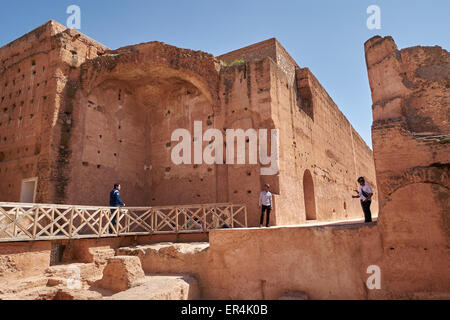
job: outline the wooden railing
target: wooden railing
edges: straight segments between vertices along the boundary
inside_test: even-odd
[[[223,228],[238,228],[247,227],[247,211],[245,205],[223,204],[207,204],[199,205],[122,208],[95,207],[40,204],[6,203],[0,203],[0,242],[69,239],[112,237],[131,235],[146,235],[168,233],[208,232],[212,229]]]

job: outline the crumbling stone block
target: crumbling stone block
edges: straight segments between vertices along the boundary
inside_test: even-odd
[[[134,256],[117,256],[109,259],[103,273],[103,278],[94,284],[95,286],[116,292],[124,291],[139,283],[145,276],[140,259]]]

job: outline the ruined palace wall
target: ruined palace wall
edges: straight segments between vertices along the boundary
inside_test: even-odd
[[[0,201],[20,201],[22,179],[38,178],[38,200],[42,199],[41,193],[45,193],[49,162],[49,143],[50,131],[49,120],[52,114],[55,86],[55,82],[52,76],[54,72],[57,53],[52,46],[51,37],[60,29],[52,23],[48,23],[31,32],[0,49],[0,60],[1,66],[0,73],[0,173],[0,188],[1,192]]]
[[[377,212],[377,202],[375,173],[371,150],[353,128],[311,72],[307,69],[297,69],[296,82],[290,82],[287,74],[275,64],[272,64],[272,80],[273,118],[280,131],[280,197],[281,207],[277,206],[277,211],[283,213],[282,217],[276,215],[280,224],[292,224],[304,222],[306,218],[303,181],[305,171],[309,170],[313,177],[316,211],[318,220],[331,220],[362,217],[362,212],[359,200],[350,198],[357,186],[356,179],[360,176],[364,176],[375,191],[375,196],[371,209],[375,217]]]
[[[306,220],[303,183],[304,170],[309,170],[313,176],[317,220],[327,220],[363,217],[359,201],[351,198],[354,189],[359,188],[355,180],[361,175],[365,176],[375,191],[376,183],[372,152],[332,100],[317,80],[308,69],[300,69],[297,64],[276,39],[270,39],[260,43],[246,47],[218,57],[228,63],[241,59],[252,62],[264,59],[270,64],[270,68],[264,71],[270,75],[270,83],[260,88],[257,92],[258,97],[268,89],[268,98],[271,102],[271,116],[265,116],[273,122],[273,127],[280,130],[280,173],[275,177],[261,177],[268,182],[272,181],[275,198],[275,209],[273,216],[277,225],[302,223]],[[373,215],[376,216],[378,208],[376,192],[372,206]],[[263,114],[264,110],[261,106],[255,112]],[[259,104],[266,99],[260,99]]]
[[[268,58],[261,60],[256,60],[245,62],[235,66],[222,68],[220,75],[220,88],[219,95],[221,108],[216,119],[216,128],[251,130],[268,129],[268,135],[271,129],[275,128],[271,118],[270,75],[270,63]],[[225,194],[227,198],[219,198],[228,202],[247,205],[248,221],[249,226],[259,226],[260,213],[258,207],[259,195],[265,183],[271,183],[274,193],[278,193],[278,175],[261,176],[261,165],[248,165],[249,144],[247,140],[246,147],[246,164],[224,165],[219,165],[217,169],[226,179],[218,178],[218,194]],[[276,218],[272,215],[271,223],[276,225]]]
[[[450,126],[448,119],[450,100],[449,92],[450,66],[450,55],[446,50],[439,47],[415,47],[399,50],[391,37],[383,37],[376,36],[366,42],[365,47],[367,68],[372,95],[374,121],[372,127],[375,163],[380,195],[380,207],[379,226],[384,246],[384,264],[387,270],[385,277],[390,280],[388,284],[393,293],[406,295],[433,290],[442,292],[449,291],[450,282],[448,275],[450,253],[448,247],[450,233],[449,214],[450,203],[449,162],[450,158],[449,145]],[[399,259],[405,263],[398,264]]]
[[[36,202],[57,202],[55,180],[59,179],[56,159],[60,150],[57,142],[61,135],[60,122],[68,119],[60,119],[61,95],[65,87],[67,71],[71,66],[76,66],[78,58],[87,58],[96,53],[78,48],[93,46],[101,48],[99,44],[86,45],[88,38],[75,31],[69,31],[63,26],[53,21],[49,22],[26,35],[0,49],[0,54],[2,63],[1,96],[2,116],[0,130],[0,134],[2,141],[0,145],[0,186],[2,190],[1,201],[20,202],[20,196],[22,179],[37,178]]]
[[[75,131],[73,126],[77,125],[77,121],[72,114],[77,112],[75,103],[76,95],[79,89],[80,65],[87,60],[104,53],[107,49],[106,47],[76,31],[77,30],[67,29],[53,37],[54,45],[58,50],[58,62],[55,73],[56,88],[55,109],[52,126],[51,155],[52,162],[50,167],[51,171],[50,179],[52,186],[49,190],[47,198],[53,203],[60,203],[64,204],[68,203],[69,185],[73,177],[71,174],[71,158],[77,150],[70,147],[73,142],[72,137]],[[82,184],[79,188],[83,188]],[[75,202],[71,204],[79,204]]]

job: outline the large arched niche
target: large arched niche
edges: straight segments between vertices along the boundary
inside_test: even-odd
[[[110,188],[112,183],[120,182],[123,189],[122,193],[127,205],[138,206],[172,204],[201,203],[215,195],[214,173],[204,165],[174,165],[171,158],[171,151],[176,142],[171,142],[172,131],[180,128],[187,129],[193,134],[194,121],[202,121],[204,131],[212,125],[210,119],[214,118],[211,94],[204,95],[206,84],[201,89],[197,86],[202,80],[198,78],[192,82],[192,75],[183,75],[180,71],[165,67],[156,67],[143,73],[141,69],[135,70],[131,64],[125,73],[119,74],[115,77],[116,72],[93,76],[99,83],[91,82],[92,88],[84,86],[80,105],[84,111],[82,130],[84,134],[81,139],[82,157],[79,162],[90,166],[81,166],[81,170],[90,173],[82,176],[97,180],[103,189]],[[95,200],[102,196],[93,194],[89,195],[92,199],[91,203],[99,203]],[[201,185],[193,188],[193,184]]]

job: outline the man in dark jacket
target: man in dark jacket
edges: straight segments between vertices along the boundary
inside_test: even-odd
[[[125,204],[121,199],[120,195],[120,191],[121,187],[120,184],[116,184],[115,183],[114,188],[110,193],[110,207],[116,207],[116,208],[125,206]],[[112,219],[112,223],[115,228],[116,226],[116,217],[118,216],[116,216]],[[112,232],[111,228],[110,227],[110,232]]]

